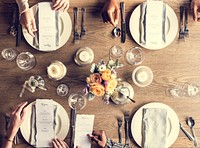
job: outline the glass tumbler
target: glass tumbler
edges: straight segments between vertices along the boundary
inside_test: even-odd
[[[133,65],[138,65],[142,63],[144,59],[143,52],[141,48],[137,47],[134,47],[132,48],[126,52],[125,59],[128,64]]]
[[[18,52],[14,49],[12,48],[6,48],[2,50],[1,54],[4,59],[11,61],[15,59],[17,55]]]
[[[82,95],[77,93],[78,94],[74,93],[70,95],[68,99],[68,100],[69,105],[72,109],[81,110],[85,107],[86,103],[86,99],[85,96]]]
[[[17,57],[16,61],[19,68],[23,70],[29,70],[33,68],[36,64],[36,60],[34,56],[29,52],[24,52],[20,53]]]

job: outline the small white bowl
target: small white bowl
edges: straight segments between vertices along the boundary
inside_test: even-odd
[[[134,83],[138,86],[142,87],[146,87],[146,86],[150,85],[153,79],[153,73],[149,67],[145,66],[140,66],[136,68],[135,68],[132,74],[132,79]]]

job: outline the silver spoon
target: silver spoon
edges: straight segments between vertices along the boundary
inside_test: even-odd
[[[112,33],[114,37],[119,37],[121,35],[121,31],[119,27],[117,26],[113,29]]]
[[[195,120],[191,117],[190,117],[187,119],[187,123],[190,128],[191,128],[193,137],[194,137],[194,146],[196,147],[200,146],[198,144],[197,138],[194,131]]]

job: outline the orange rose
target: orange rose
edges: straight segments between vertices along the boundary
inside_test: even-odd
[[[104,85],[102,85],[98,83],[91,83],[90,88],[90,93],[91,91],[94,95],[99,96],[103,96],[105,92],[104,90],[105,90],[103,86]]]
[[[117,80],[115,79],[110,79],[112,80],[107,81],[107,86],[106,84],[105,90],[108,92],[113,92],[117,85]]]
[[[106,81],[109,80],[110,80],[111,76],[111,71],[108,69],[107,69],[101,73],[101,78]]]
[[[93,83],[99,83],[99,85],[102,81],[102,79],[99,73],[93,73],[95,74],[91,74],[90,77],[88,77],[87,76],[86,81],[88,84]]]

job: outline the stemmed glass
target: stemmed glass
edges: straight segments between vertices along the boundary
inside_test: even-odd
[[[2,50],[1,54],[4,59],[11,61],[15,59],[18,53],[15,49],[11,48],[6,48]]]
[[[138,65],[142,63],[144,59],[144,57],[142,49],[138,47],[134,47],[132,48],[126,52],[125,59],[128,64],[133,65]]]
[[[34,56],[29,52],[24,52],[20,53],[17,57],[16,61],[19,68],[23,70],[29,70],[33,68],[36,64],[36,60]]]
[[[124,51],[122,47],[118,45],[114,45],[116,46],[111,47],[110,52],[110,60],[111,58],[116,59],[120,58],[123,54],[123,50]]]
[[[69,87],[65,84],[60,84],[59,86],[58,84],[57,90],[57,94],[60,96],[66,96],[67,95],[69,91]]]
[[[86,103],[86,99],[85,96],[81,95],[83,94],[74,93],[70,95],[68,99],[69,106],[73,109],[77,110],[81,110],[85,107]]]

